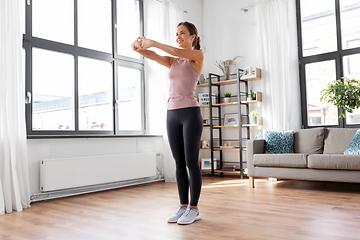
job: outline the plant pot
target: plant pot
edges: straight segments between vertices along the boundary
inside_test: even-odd
[[[254,117],[250,116],[249,119],[249,124],[256,124],[256,117]]]
[[[230,103],[231,102],[231,98],[224,98],[224,103]]]

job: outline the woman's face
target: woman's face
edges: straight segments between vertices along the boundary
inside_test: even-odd
[[[192,43],[195,37],[195,35],[190,35],[190,33],[186,26],[182,25],[181,24],[178,28],[177,26],[177,31],[176,36],[177,36],[176,40],[180,48],[188,49],[192,49]]]

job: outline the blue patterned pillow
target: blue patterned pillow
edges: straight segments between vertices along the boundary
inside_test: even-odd
[[[289,130],[291,131],[269,131],[265,132],[265,152],[266,154],[287,153],[294,153],[294,130]]]
[[[360,155],[360,128],[355,134],[355,135],[349,144],[344,152],[344,154],[351,155]]]

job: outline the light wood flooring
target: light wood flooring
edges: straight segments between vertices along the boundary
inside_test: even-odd
[[[202,219],[190,225],[183,226],[166,222],[167,218],[177,209],[178,201],[177,191],[175,183],[160,182],[47,201],[32,203],[30,208],[23,211],[0,216],[0,239],[20,240],[39,239],[97,239],[152,239],[156,240],[199,239],[324,239],[360,239],[360,184],[329,183],[321,182],[291,181],[269,181],[265,179],[255,179],[255,189],[249,188],[248,179],[212,177],[205,176],[203,180],[203,185],[199,208]]]

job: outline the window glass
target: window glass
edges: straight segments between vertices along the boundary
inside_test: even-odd
[[[51,51],[33,48],[33,74],[32,89],[33,93],[32,108],[32,130],[74,130],[74,59],[72,55]]]
[[[79,91],[79,130],[113,130],[113,125],[112,90],[113,81],[112,74],[112,65],[108,62],[81,57],[79,57],[79,82],[78,87]]]
[[[351,48],[360,47],[360,41],[351,41],[360,39],[360,0],[340,0],[341,15],[341,23],[342,41],[343,49],[347,49]]]
[[[349,78],[353,78],[357,80],[360,80],[360,68],[359,70],[360,62],[360,54],[353,54],[355,55],[350,55],[343,57],[343,68],[344,76]],[[360,124],[360,111],[359,109],[355,109],[352,113],[346,113],[346,124]]]
[[[305,49],[318,48],[317,54],[331,52],[337,50],[336,27],[335,12],[335,0],[319,0],[315,1],[311,0],[301,0],[301,23],[302,33],[303,55],[308,56],[314,54],[314,53],[310,51],[306,52]]]
[[[78,0],[78,45],[82,47],[110,53],[112,52],[112,23],[111,18],[112,14],[111,9],[111,0]]]
[[[334,81],[336,78],[335,67],[335,63],[335,60],[326,61],[308,64],[305,65],[306,86],[307,104],[308,124],[309,126],[326,125],[338,125],[338,116],[337,107],[330,103],[324,101],[320,101],[320,92],[327,87],[327,84]],[[316,76],[316,78],[313,77]]]
[[[141,35],[140,30],[140,23],[139,0],[117,0],[117,50],[119,55],[122,55],[135,58],[140,58],[140,54],[137,53],[131,49],[131,45],[134,40]]]
[[[32,25],[33,36],[36,37],[59,42],[70,44],[74,44],[74,0],[32,0],[32,15],[33,27]]]
[[[140,131],[142,128],[142,123],[141,90],[141,71],[137,69],[133,69],[118,66],[118,99],[117,101],[119,128],[120,131]]]

